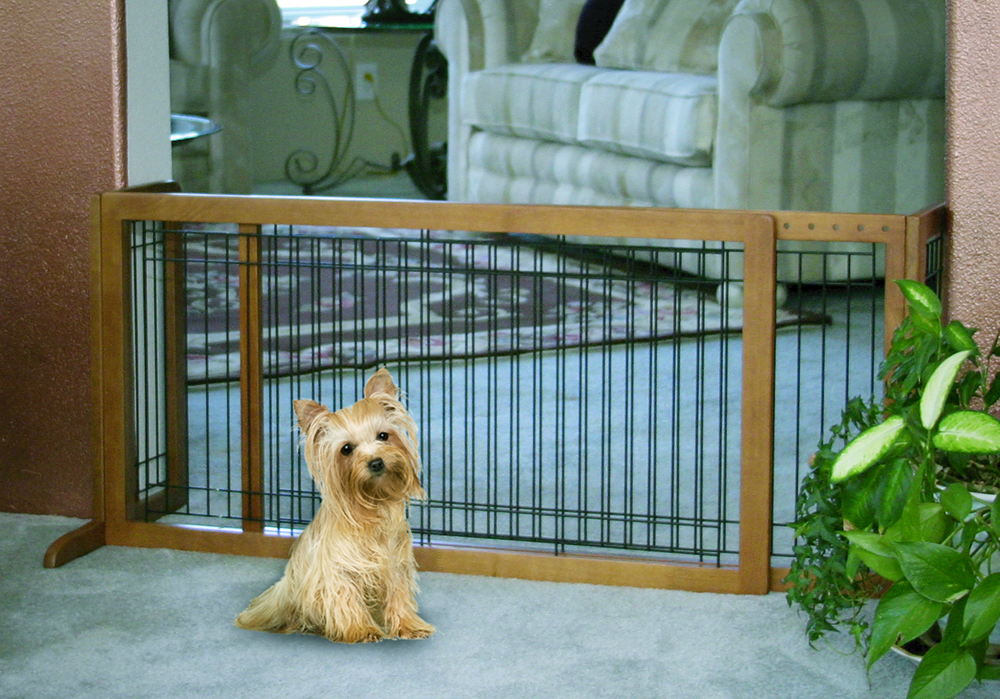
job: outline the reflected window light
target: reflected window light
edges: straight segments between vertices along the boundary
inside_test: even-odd
[[[276,0],[282,13],[284,24],[288,26],[296,26],[357,27],[361,26],[366,3],[355,0]],[[406,0],[409,11],[419,13],[425,12],[432,4],[434,0]]]

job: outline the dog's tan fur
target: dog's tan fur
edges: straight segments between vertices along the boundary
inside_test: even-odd
[[[386,638],[416,639],[429,637],[435,629],[418,616],[415,595],[418,591],[411,532],[405,515],[408,500],[426,497],[419,481],[420,466],[415,425],[399,399],[399,393],[388,371],[383,368],[368,380],[362,401],[333,413],[314,401],[296,400],[294,405],[303,437],[304,453],[310,472],[321,492],[322,503],[314,518],[293,546],[283,579],[252,601],[235,623],[245,629],[282,633],[300,632],[321,635],[339,643],[371,642]]]

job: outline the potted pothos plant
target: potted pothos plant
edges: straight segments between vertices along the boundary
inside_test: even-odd
[[[1000,356],[997,337],[987,351],[981,351],[974,339],[975,332],[956,320],[944,325],[940,300],[927,285],[902,279],[896,282],[906,299],[909,313],[896,332],[879,374],[885,395],[851,401],[812,459],[812,469],[801,484],[796,509],[794,558],[787,579],[789,603],[805,611],[811,644],[833,630],[848,630],[866,654],[869,668],[894,646],[920,642],[924,650],[910,686],[909,698],[952,698],[975,680],[1000,680],[1000,661],[990,637],[1000,631],[1000,497],[1000,422],[992,414],[1000,400],[1000,377],[992,376],[990,362]],[[866,612],[877,598],[874,616]]]

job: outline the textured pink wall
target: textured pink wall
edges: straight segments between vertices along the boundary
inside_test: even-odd
[[[120,0],[65,2],[54,0],[9,0],[0,4],[0,151],[3,155],[0,185],[0,510],[90,516],[92,493],[89,278],[89,202],[92,194],[124,184],[123,62],[120,32],[122,12]]]
[[[1000,3],[983,0],[954,0],[950,3],[948,195],[952,218],[948,304],[951,316],[981,329],[980,339],[991,338],[1000,325],[1000,59]]]

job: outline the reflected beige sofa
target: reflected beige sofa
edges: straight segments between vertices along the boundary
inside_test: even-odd
[[[440,0],[435,35],[449,62],[448,199],[475,202],[616,205],[775,210],[911,213],[944,200],[945,2],[936,0],[626,0],[606,38],[595,53],[597,66],[577,64],[572,58],[573,33],[583,0]],[[783,281],[868,277],[882,270],[856,264],[848,270],[848,257],[807,258],[805,269],[780,269]]]

